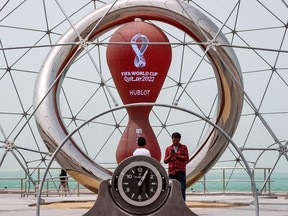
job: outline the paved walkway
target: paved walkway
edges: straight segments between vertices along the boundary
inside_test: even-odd
[[[200,207],[190,208],[193,212],[200,216],[252,216],[257,215],[255,206],[253,204],[254,198],[249,196],[221,195],[187,195],[187,201],[196,201],[208,203],[226,203],[241,204],[240,207],[229,207],[222,208]],[[37,216],[35,204],[37,203],[37,197],[32,196],[21,198],[19,194],[0,194],[0,216]],[[259,197],[259,216],[288,216],[288,200],[283,197],[277,197],[271,198]],[[79,216],[85,214],[89,209],[54,209],[40,208],[40,216]],[[49,202],[87,201],[96,200],[97,196],[95,195],[82,195],[78,197],[73,195],[65,197],[55,196],[43,197],[46,203]]]

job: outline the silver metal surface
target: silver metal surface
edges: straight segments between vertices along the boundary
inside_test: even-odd
[[[163,21],[179,28],[183,30],[198,42],[204,42],[202,47],[210,61],[216,76],[218,87],[218,103],[213,122],[221,128],[231,137],[236,129],[242,109],[243,102],[242,81],[240,66],[232,49],[221,45],[229,44],[224,36],[215,25],[204,15],[190,5],[180,1],[166,0],[151,1],[147,0],[136,0],[128,1],[117,1],[115,5],[108,5],[92,13],[85,17],[66,33],[62,37],[58,42],[59,46],[53,47],[42,66],[36,82],[34,97],[35,117],[41,136],[49,150],[53,152],[65,138],[69,134],[61,118],[59,103],[59,89],[71,62],[85,49],[87,42],[92,41],[100,35],[116,25],[119,25],[138,18]],[[71,137],[60,151],[56,158],[59,163],[66,169],[70,175],[82,184],[91,190],[97,192],[101,181],[112,177],[112,173],[95,162],[81,150]],[[212,127],[211,127],[202,142],[191,155],[189,164],[187,166],[187,186],[193,183],[204,175],[217,161],[226,148],[229,142],[224,136]]]

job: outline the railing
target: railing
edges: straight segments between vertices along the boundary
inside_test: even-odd
[[[197,192],[203,194],[209,194],[211,193],[211,189],[209,189],[209,182],[210,184],[217,183],[221,183],[221,188],[218,188],[217,193],[221,193],[225,194],[238,192],[234,190],[228,190],[227,192],[227,188],[228,184],[245,183],[251,183],[250,178],[246,172],[246,175],[245,180],[235,178],[235,176],[231,175],[231,171],[235,172],[235,170],[244,172],[246,170],[243,168],[219,167],[215,167],[210,170],[207,175],[206,173],[197,183],[195,183],[199,185],[197,186],[203,188],[199,191],[194,191],[193,187],[192,185],[191,192]],[[262,192],[262,194],[269,195],[273,194],[272,193],[271,183],[273,182],[270,178],[268,179],[271,168],[255,168],[253,173],[257,172],[262,170],[263,174],[260,178],[259,176],[259,172],[257,177],[253,176],[255,183],[260,183],[264,184],[266,180],[267,181]],[[215,172],[213,171],[220,172],[220,173],[217,178],[208,178],[207,176],[211,175],[211,172]],[[245,191],[240,191],[243,193],[249,194],[249,189]],[[250,189],[250,194],[252,193]],[[213,192],[215,193],[215,189]],[[230,169],[230,172],[226,172],[229,171]],[[210,179],[212,180],[207,180]]]
[[[6,192],[7,193],[19,192],[20,189],[20,193],[22,191],[24,191],[24,183],[26,180],[26,178],[12,177],[0,177],[0,185],[2,185],[2,187],[0,189],[0,194],[2,191],[2,193]],[[2,184],[2,182],[8,182],[6,181],[11,181],[16,182],[16,181],[20,182],[20,188],[15,189],[14,187],[12,190],[5,184]]]
[[[250,180],[248,173],[245,179],[236,179],[230,176],[232,171],[234,172],[237,171],[245,172],[245,169],[243,168],[219,167],[221,168],[213,168],[196,183],[185,191],[194,193],[208,195],[216,192],[226,194],[233,193],[236,191],[227,190],[227,185],[230,184],[240,183],[244,183],[248,184]],[[32,195],[37,195],[38,189],[38,185],[40,185],[41,177],[46,168],[30,168],[34,171],[33,176],[33,181],[28,178],[5,178],[0,177],[0,186],[3,181],[11,180],[16,181],[20,181],[21,187],[13,190],[12,191],[7,188],[0,189],[0,192],[17,192],[21,194],[21,197]],[[53,174],[48,178],[46,178],[42,192],[43,196],[61,195],[59,188],[60,182],[59,178],[60,168],[51,168]],[[254,175],[254,181],[263,184],[267,179],[267,183],[264,188],[263,193],[264,194],[272,195],[271,194],[273,190],[271,187],[271,180],[267,178],[272,170],[269,168],[257,168],[257,171],[261,170],[261,178],[259,178],[259,172],[257,178]],[[74,195],[78,196],[81,194],[93,193],[86,189],[73,179],[72,177],[68,176],[68,180],[69,190],[66,195]],[[220,188],[216,191],[209,188],[211,184],[215,184],[221,184]],[[218,173],[216,178],[210,175],[214,172],[220,172],[220,174]],[[197,183],[198,188],[196,191],[194,187]],[[249,189],[244,193],[249,194]],[[251,195],[251,189],[250,192]]]
[[[42,194],[42,196],[46,196],[57,195],[62,196],[62,195],[66,196],[70,196],[74,195],[78,196],[81,194],[87,193],[87,192],[92,194],[93,193],[88,191],[90,190],[83,189],[85,188],[67,174],[67,179],[66,183],[68,187],[66,192],[62,193],[60,189],[60,181],[59,176],[61,169],[59,168],[50,168],[50,173],[46,179],[43,185]],[[35,195],[35,197],[38,193],[38,187],[40,184],[42,180],[42,176],[46,168],[29,168],[34,171],[34,176],[37,176],[36,180],[32,181],[28,179],[26,180],[22,190],[21,191],[21,196]]]

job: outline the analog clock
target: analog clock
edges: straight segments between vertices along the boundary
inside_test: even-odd
[[[169,182],[168,177],[164,168],[158,161],[153,158],[145,156],[134,156],[126,159],[118,166],[114,172],[111,182],[111,191],[114,198],[120,207],[129,212],[133,213],[142,214],[146,214],[155,210],[164,202],[167,197],[168,193],[168,186]]]

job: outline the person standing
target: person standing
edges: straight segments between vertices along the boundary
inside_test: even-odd
[[[64,192],[65,196],[67,196],[68,184],[68,177],[66,171],[63,169],[61,169],[61,171],[59,175],[60,184],[59,187],[60,193],[63,195]]]
[[[146,139],[144,137],[140,137],[137,139],[137,143],[138,147],[133,153],[133,156],[138,155],[143,155],[152,157],[151,156],[150,152],[147,148],[146,150]]]
[[[188,149],[186,145],[180,143],[181,138],[181,134],[177,132],[176,132],[172,134],[172,145],[171,145],[167,147],[165,152],[164,163],[169,165],[168,166],[168,171],[169,177],[170,179],[174,179],[179,181],[181,185],[181,189],[182,195],[184,200],[186,200],[186,193],[185,195],[186,187],[186,165],[188,162],[189,158],[188,153]]]

